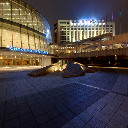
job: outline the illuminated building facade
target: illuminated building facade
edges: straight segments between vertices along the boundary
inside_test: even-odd
[[[47,45],[52,42],[51,38],[51,34],[49,25],[45,18],[40,15],[36,10],[21,0],[0,0],[0,49],[0,66],[23,65],[38,65],[42,65],[40,61],[41,61],[45,54],[45,58],[47,58],[48,54],[48,52]]]
[[[98,20],[98,21],[94,19],[90,19],[92,20],[58,20],[54,25],[54,32],[53,39],[54,41],[52,42],[57,43],[74,42],[80,42],[78,41],[93,37],[98,36],[104,34],[111,33],[114,37],[115,33],[115,23],[113,22],[106,22],[103,20]]]

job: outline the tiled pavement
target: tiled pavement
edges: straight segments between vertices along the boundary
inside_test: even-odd
[[[41,77],[35,78],[25,75],[30,71],[19,71],[15,70],[10,72],[2,71],[0,73],[0,128],[61,128],[59,127],[66,128],[123,128],[127,128],[128,126],[128,80],[127,74],[122,74],[111,72],[110,73],[104,72],[98,72],[91,74],[85,74],[85,76],[79,77],[70,78],[66,79],[62,78],[60,73],[54,73]]]

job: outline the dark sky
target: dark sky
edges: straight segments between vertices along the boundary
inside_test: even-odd
[[[33,7],[46,18],[50,25],[52,32],[54,22],[61,19],[76,19],[88,18],[105,19],[105,18],[107,14],[108,20],[109,21],[111,21],[112,13],[113,10],[114,18],[114,22],[116,22],[116,34],[120,33],[119,32],[120,16],[119,17],[120,8],[122,11],[122,16],[121,20],[122,26],[122,33],[128,31],[128,0],[22,0],[24,1]]]

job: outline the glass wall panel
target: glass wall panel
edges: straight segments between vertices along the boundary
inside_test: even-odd
[[[45,50],[45,49],[47,46],[48,40],[47,42],[46,37],[48,30],[50,31],[50,28],[47,21],[33,8],[21,0],[13,0],[9,1],[7,0],[4,0],[0,1],[0,18],[5,19],[7,20],[1,20],[0,33],[0,41],[2,41],[2,46],[0,44],[0,47],[12,47],[10,46],[21,48],[29,49],[29,48],[34,50],[36,49]],[[51,36],[47,37],[51,39]],[[52,33],[49,33],[49,34],[50,35]]]
[[[12,29],[13,39],[13,47],[15,47],[20,48],[21,46],[21,42],[20,29],[19,27],[12,25]]]
[[[29,49],[28,42],[27,29],[21,28],[21,32],[22,42],[22,48],[27,49]]]

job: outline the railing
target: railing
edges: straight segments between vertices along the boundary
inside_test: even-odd
[[[103,56],[111,56],[118,55],[116,56],[120,55],[124,55],[128,54],[128,48],[121,48],[117,49],[106,50],[96,51],[89,52],[75,53],[65,53],[57,55],[60,57],[58,58],[77,58],[84,57],[82,58],[86,57],[90,57]]]

